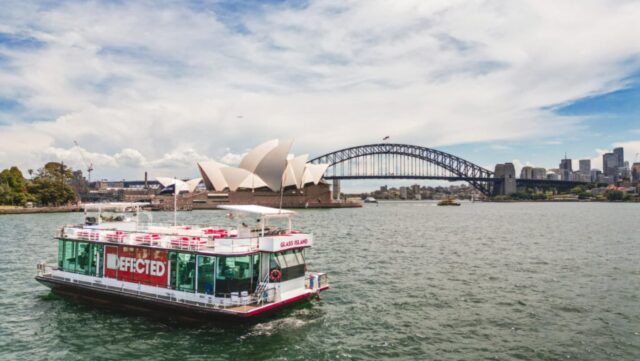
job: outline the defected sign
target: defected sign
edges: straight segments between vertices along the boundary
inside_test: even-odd
[[[167,252],[165,251],[142,248],[122,246],[105,246],[105,277],[145,284],[158,285],[167,285]]]

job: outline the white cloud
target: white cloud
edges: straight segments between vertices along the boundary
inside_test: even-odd
[[[0,56],[5,59],[0,76],[0,97],[19,100],[25,111],[15,116],[11,125],[0,127],[0,164],[18,163],[24,167],[38,167],[44,157],[60,157],[77,164],[79,160],[70,147],[76,138],[97,165],[96,173],[104,176],[127,177],[154,169],[186,177],[196,174],[195,160],[213,158],[233,165],[244,151],[267,139],[297,137],[295,152],[316,155],[350,145],[373,142],[388,134],[396,141],[432,146],[565,135],[580,126],[582,118],[557,116],[549,107],[624,86],[627,75],[638,67],[640,2],[570,1],[564,3],[484,1],[420,1],[390,2],[385,1],[312,2],[307,7],[263,6],[261,11],[237,14],[235,20],[247,30],[239,33],[223,23],[214,11],[190,8],[179,3],[161,6],[151,1],[111,3],[75,2],[41,9],[37,4],[19,1],[6,3],[0,19],[3,32],[30,36],[45,46],[14,49],[0,46]]]
[[[233,153],[228,150],[227,153],[222,156],[219,160],[221,162],[225,164],[233,166],[237,166],[241,161],[243,157],[248,153],[240,153],[242,154]]]

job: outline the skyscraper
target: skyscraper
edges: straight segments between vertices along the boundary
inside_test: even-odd
[[[565,157],[565,159],[562,159],[560,163],[559,168],[565,170],[573,171],[572,166],[572,160]]]
[[[614,148],[613,153],[614,154],[616,155],[617,165],[618,167],[622,167],[624,164],[624,149],[621,147],[617,147],[619,148]]]
[[[635,182],[640,182],[640,163],[636,162],[637,163],[634,163],[631,170],[632,176],[632,180],[635,184]]]
[[[614,153],[606,153],[604,154],[603,155],[603,172],[605,176],[614,176],[617,174],[618,166],[618,156]]]
[[[591,167],[591,160],[589,159],[584,159],[579,161],[579,170],[582,174],[586,175],[590,175]]]
[[[572,175],[573,171],[572,166],[572,160],[567,158],[566,159],[566,154],[565,158],[561,160],[559,167],[561,171],[561,175],[562,179],[567,181],[572,180]]]

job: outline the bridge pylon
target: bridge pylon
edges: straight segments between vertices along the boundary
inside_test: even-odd
[[[341,189],[340,186],[340,179],[333,179],[332,182],[332,198],[335,200],[339,200],[340,198]]]
[[[499,180],[496,184],[495,182],[494,195],[510,195],[517,192],[516,181],[515,168],[513,163],[505,163],[503,164],[497,164],[495,167],[495,178]]]

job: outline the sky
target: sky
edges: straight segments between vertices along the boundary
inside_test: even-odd
[[[573,159],[592,159],[593,167],[601,167],[601,154],[619,145],[625,148],[625,159],[633,163],[640,147],[640,1],[491,1],[379,1],[373,0],[329,1],[46,1],[4,0],[0,18],[0,169],[15,165],[25,170],[38,168],[48,161],[63,161],[75,168],[84,168],[82,155],[94,166],[93,179],[142,179],[145,169],[153,176],[197,177],[196,161],[211,159],[234,165],[252,147],[273,138],[296,139],[292,153],[316,156],[346,147],[379,142],[386,136],[396,143],[420,145],[445,151],[491,169],[500,161],[554,168],[565,154]]]

